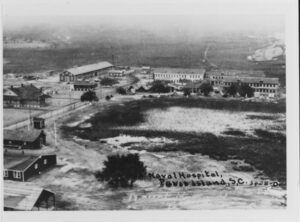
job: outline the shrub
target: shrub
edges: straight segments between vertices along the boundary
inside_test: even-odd
[[[167,86],[167,83],[162,81],[157,80],[153,82],[150,91],[156,93],[165,93],[170,92],[170,88],[171,87]]]
[[[91,102],[92,101],[97,101],[99,100],[94,91],[88,91],[82,94],[80,99],[82,102],[87,101]]]
[[[118,87],[116,90],[118,94],[125,95],[126,94],[126,90],[122,87]]]
[[[106,77],[104,78],[100,81],[101,86],[102,85],[109,86],[111,86],[118,83],[118,80]]]
[[[237,85],[233,84],[234,85],[229,85],[231,86],[227,88],[226,93],[227,94],[231,96],[235,96],[237,93]]]
[[[253,97],[254,95],[254,89],[249,86],[248,84],[242,83],[238,88],[238,94],[239,92],[240,96],[245,97],[247,96],[249,99],[249,97]]]
[[[104,163],[104,169],[95,173],[95,177],[100,181],[105,181],[111,186],[115,188],[122,187],[132,187],[134,182],[138,179],[143,179],[146,175],[146,168],[143,162],[140,161],[138,154],[134,154],[122,155],[117,154],[117,155],[108,156],[108,159]]]
[[[208,96],[211,91],[212,93],[213,89],[209,82],[204,82],[200,85],[200,89],[202,93],[206,96]]]
[[[191,89],[187,88],[185,88],[183,89],[184,95],[185,96],[189,96],[191,93]]]

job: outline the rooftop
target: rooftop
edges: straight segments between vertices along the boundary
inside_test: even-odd
[[[279,84],[279,80],[278,78],[274,78],[256,77],[249,77],[231,76],[224,76],[224,82],[235,82],[240,81],[246,83],[259,83],[261,82],[269,84]]]
[[[13,92],[22,99],[28,100],[38,100],[40,96],[43,96],[42,90],[38,88],[32,84],[28,85],[23,85],[23,83],[20,87],[16,87],[12,86],[8,89],[4,89],[7,91],[7,90],[11,90]]]
[[[8,140],[18,141],[31,142],[35,141],[40,135],[40,134],[44,132],[42,130],[34,129],[26,129],[10,130],[4,129],[3,132],[3,139]]]
[[[154,71],[154,73],[168,73],[172,74],[170,73],[186,74],[197,74],[204,75],[205,71],[205,69],[200,69],[202,68],[196,69],[190,69],[174,68],[155,68]]]
[[[263,71],[257,70],[242,70],[226,69],[223,69],[219,70],[211,70],[206,72],[206,75],[210,76],[212,75],[216,75],[233,76],[246,76],[261,77],[265,77],[265,75]]]
[[[39,158],[39,156],[33,156],[17,155],[9,154],[11,155],[5,154],[3,159],[4,161],[4,169],[15,170],[23,171],[32,164],[35,160]]]
[[[33,184],[29,183],[23,183],[11,181],[4,181],[4,207],[11,208],[17,210],[32,210],[42,193],[43,192],[49,192],[53,194],[54,195],[55,194],[51,192],[40,187],[34,186]]]
[[[83,74],[86,73],[103,69],[113,67],[113,65],[111,63],[107,62],[98,62],[100,63],[93,64],[77,67],[72,68],[67,70],[69,72],[75,75]]]

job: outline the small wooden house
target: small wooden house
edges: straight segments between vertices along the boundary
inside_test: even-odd
[[[45,119],[43,118],[33,117],[33,125],[34,129],[41,129],[45,128]]]
[[[49,155],[31,156],[12,154],[5,154],[4,157],[4,179],[6,180],[23,181],[23,182],[29,179],[30,177],[35,176],[40,174],[44,171],[56,165],[56,155]]]
[[[55,194],[49,190],[44,189],[36,186],[30,183],[20,183],[12,181],[4,181],[4,210],[7,211],[24,211],[47,210],[53,210],[55,207]]]
[[[28,129],[30,130],[24,129],[26,130],[4,130],[3,132],[4,144],[4,148],[26,149],[39,149],[44,145],[46,144],[46,135],[43,130],[33,129]]]

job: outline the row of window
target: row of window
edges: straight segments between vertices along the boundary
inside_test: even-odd
[[[276,84],[264,84],[252,83],[247,84],[251,87],[276,87]],[[232,82],[224,82],[225,87],[226,86],[229,86],[233,84]],[[223,82],[219,81],[214,82],[217,84],[221,84]]]
[[[13,178],[20,179],[21,179],[22,173],[21,175],[21,171],[13,171]],[[4,177],[8,177],[8,170],[4,170]]]
[[[255,89],[255,92],[262,92],[271,93],[275,93],[276,91],[277,90],[269,89]]]
[[[196,75],[192,74],[194,75],[184,74],[155,74],[155,77],[158,78],[181,78],[186,79],[187,77],[187,76],[191,79],[201,79],[201,75]]]

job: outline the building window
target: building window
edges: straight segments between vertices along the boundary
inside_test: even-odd
[[[38,164],[36,164],[38,163],[34,164],[34,168],[37,169],[38,169]]]
[[[27,143],[25,142],[22,144],[27,145]]]
[[[43,159],[45,160],[43,161],[45,166],[47,163],[47,159]]]
[[[4,170],[4,177],[8,177],[8,170]]]
[[[13,141],[9,141],[9,144],[13,143],[11,142]]]
[[[13,178],[15,178],[20,179],[21,177],[21,172],[19,171],[13,171]]]

